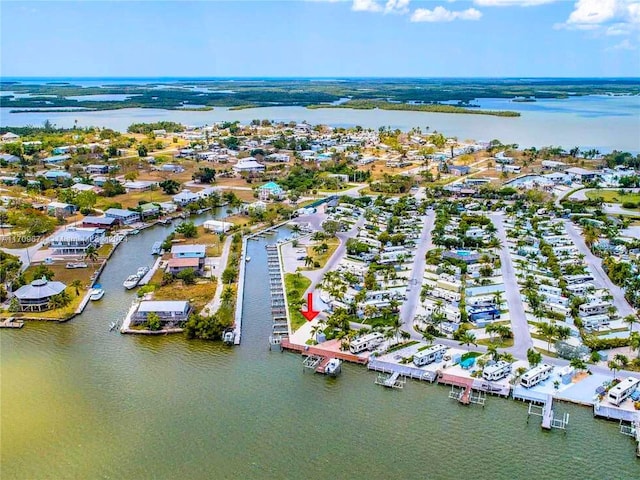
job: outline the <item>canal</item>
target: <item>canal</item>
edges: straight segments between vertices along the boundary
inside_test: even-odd
[[[447,398],[448,388],[409,381],[403,391],[389,391],[373,384],[375,376],[362,367],[346,365],[340,378],[334,379],[303,372],[300,356],[268,350],[268,337],[271,330],[265,244],[287,232],[249,242],[242,345],[234,348],[204,341],[187,341],[181,336],[125,336],[108,330],[109,323],[124,316],[135,293],[122,289],[123,278],[143,264],[151,264],[150,246],[170,233],[170,227],[154,227],[120,245],[100,279],[107,293],[102,301],[91,303],[82,315],[64,324],[30,323],[22,330],[0,332],[1,479],[157,478],[205,479],[362,478],[446,479],[585,478],[631,479],[640,476],[640,462],[635,458],[632,440],[618,433],[617,424],[593,419],[589,409],[560,403],[558,410],[572,414],[568,433],[543,432],[535,418],[528,425],[526,404],[490,397],[485,408],[461,406]]]

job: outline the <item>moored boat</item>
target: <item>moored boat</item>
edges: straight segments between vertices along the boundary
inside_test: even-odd
[[[160,255],[162,252],[162,242],[158,241],[153,244],[151,254],[154,255]]]
[[[224,343],[227,345],[233,345],[235,340],[235,334],[234,329],[230,327],[230,328],[225,329],[224,333],[222,338]]]
[[[341,366],[342,362],[340,359],[336,358],[331,358],[325,367],[324,373],[327,375],[332,376],[336,376],[341,373]]]
[[[136,274],[132,274],[127,277],[123,284],[124,287],[129,290],[137,286],[141,279],[141,277]]]
[[[101,299],[104,295],[105,292],[98,283],[90,290],[89,298],[93,301],[97,301]]]

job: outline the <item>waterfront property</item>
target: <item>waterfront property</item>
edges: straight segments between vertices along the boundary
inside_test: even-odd
[[[129,225],[140,221],[140,214],[134,211],[116,208],[110,208],[105,211],[105,216],[116,219],[120,224],[125,225]]]
[[[141,301],[133,315],[131,324],[143,324],[149,320],[150,315],[154,314],[158,317],[163,327],[168,327],[176,325],[187,320],[191,311],[191,307],[188,301]]]
[[[50,309],[51,298],[65,291],[66,285],[61,282],[53,281],[48,281],[44,278],[34,280],[29,284],[21,287],[14,292],[17,299],[20,311],[27,312],[38,312]]]
[[[99,242],[99,238],[103,235],[104,230],[96,228],[70,228],[59,233],[53,237],[50,243],[50,247],[54,255],[83,255],[90,246],[98,246]]]

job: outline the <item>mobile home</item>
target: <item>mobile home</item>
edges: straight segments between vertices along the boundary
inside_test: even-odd
[[[607,400],[614,405],[618,406],[636,390],[640,385],[640,379],[629,377],[610,389],[608,393]]]
[[[413,363],[418,367],[430,364],[437,361],[441,360],[448,348],[445,346],[440,344],[436,344],[414,354],[413,359]]]
[[[526,388],[532,387],[549,377],[554,367],[548,364],[542,364],[537,366],[523,374],[520,384]]]
[[[349,348],[350,352],[355,354],[370,350],[380,345],[383,341],[383,335],[379,332],[374,332],[363,336],[356,339],[351,342]]]
[[[507,376],[511,373],[512,369],[512,365],[505,361],[500,361],[494,364],[485,366],[483,370],[482,375],[484,379],[490,381],[494,381],[499,380]]]

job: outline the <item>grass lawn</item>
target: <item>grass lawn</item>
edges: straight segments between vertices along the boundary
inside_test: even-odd
[[[398,314],[394,314],[387,317],[388,318],[382,317],[374,317],[366,319],[362,323],[369,325],[372,327],[381,326],[391,326],[394,320],[398,318]]]
[[[284,279],[287,302],[289,307],[290,319],[293,332],[306,323],[306,319],[300,312],[298,308],[298,303],[303,297],[304,293],[311,283],[311,280],[301,274],[286,273]]]
[[[591,190],[584,193],[588,197],[586,198],[593,199],[602,198],[604,202],[609,203],[622,203],[627,202],[640,203],[640,193],[626,193],[622,195],[616,190]]]
[[[96,208],[105,209],[108,204],[115,203],[120,203],[124,209],[131,207],[137,207],[140,201],[157,203],[171,201],[172,197],[171,195],[167,195],[160,189],[156,190],[151,190],[143,192],[135,192],[127,193],[111,197],[98,197],[98,200],[96,204]]]
[[[181,234],[176,233],[175,239],[182,240],[179,245],[187,245],[202,244],[206,245],[206,255],[209,257],[216,257],[221,255],[222,251],[223,242],[221,242],[218,234],[210,231],[206,231],[202,225],[197,227],[197,236],[194,238],[186,238]]]
[[[487,346],[494,345],[498,348],[505,348],[512,347],[514,343],[514,338],[505,339],[501,341],[499,338],[495,338],[493,342],[489,339],[481,339],[477,340],[477,344]]]
[[[181,281],[176,281],[171,284],[157,287],[154,293],[154,300],[189,300],[191,304],[196,311],[200,311],[213,297],[216,289],[216,281],[206,281],[192,285],[183,285]]]
[[[312,258],[314,263],[316,262],[320,263],[318,268],[323,268],[331,257],[338,247],[340,242],[337,238],[331,238],[333,239],[326,240],[322,242],[318,242],[317,245],[319,245],[323,242],[327,244],[329,248],[326,252],[319,254],[314,251],[314,247],[306,247],[306,255]],[[303,268],[303,270],[307,270],[316,269],[315,267],[313,268]]]

